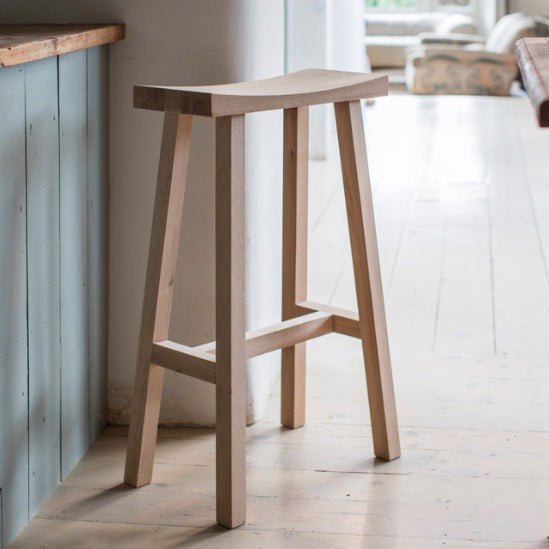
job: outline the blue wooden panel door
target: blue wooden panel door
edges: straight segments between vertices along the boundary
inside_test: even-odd
[[[88,320],[87,236],[88,228],[87,201],[87,74],[86,51],[78,51],[59,57],[59,141],[60,163],[60,244],[61,326],[61,384],[63,397],[61,403],[62,473],[65,477],[75,465],[89,446],[89,435]]]
[[[2,533],[1,543],[9,539],[23,526],[28,514],[28,447],[27,424],[28,417],[27,368],[27,326],[26,211],[25,118],[25,72],[18,67],[0,69],[0,303],[0,474]]]
[[[105,46],[9,68],[0,68],[0,541],[0,549],[13,538],[50,492],[73,468],[104,427],[106,414],[107,246],[108,155],[107,150],[108,50]]]
[[[28,295],[28,372],[29,394],[28,424],[29,448],[29,511],[32,515],[40,503],[58,483],[60,479],[59,455],[60,449],[59,421],[60,378],[59,235],[59,176],[57,59],[51,58],[25,66],[26,90],[27,233]]]

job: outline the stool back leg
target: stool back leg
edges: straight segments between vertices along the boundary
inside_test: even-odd
[[[389,349],[378,251],[366,151],[365,139],[360,101],[335,103],[336,122],[341,160],[357,297],[361,337],[362,341],[375,455],[380,458],[390,460],[400,456],[400,447]]]
[[[175,271],[181,224],[189,150],[192,117],[175,113],[165,113],[164,123],[148,260],[133,399],[125,469],[125,482],[135,488],[151,482],[163,380],[163,368],[150,363],[152,342],[168,338],[171,307],[173,296]]]
[[[246,402],[245,338],[245,282],[244,161],[244,115],[216,118],[216,197],[215,201],[216,223],[216,490],[217,522],[229,528],[235,528],[245,522],[246,504],[245,484]]]
[[[307,265],[308,173],[308,107],[299,107],[284,110],[283,179],[283,238],[282,263],[283,267],[282,278],[282,319],[286,320],[299,316],[295,305],[307,299]],[[285,427],[296,428],[303,426],[305,422],[305,385],[306,363],[306,343],[301,343],[281,350],[281,422]]]

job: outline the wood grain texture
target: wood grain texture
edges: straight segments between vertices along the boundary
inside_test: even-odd
[[[518,62],[524,85],[536,112],[538,122],[541,127],[549,127],[549,38],[540,38],[524,38],[518,41],[516,47],[516,55]]]
[[[3,544],[7,542],[57,484],[85,453],[104,425],[106,366],[104,351],[106,340],[105,298],[106,294],[104,259],[106,226],[104,201],[108,193],[106,176],[108,52],[104,49],[90,60],[87,50],[0,70],[0,94],[4,107],[2,117],[7,133],[0,138],[0,161],[3,157],[2,188],[3,220],[10,226],[2,226],[1,254],[9,268],[0,272],[0,287],[11,296],[2,306],[2,318],[9,326],[0,325],[9,341],[0,340],[0,353],[9,363],[9,380],[0,373],[0,383],[13,395],[2,394],[1,418],[6,418],[6,431],[0,430],[0,486],[2,490]],[[18,273],[17,285],[12,278],[23,256],[26,263],[26,271]],[[17,348],[25,336],[25,358],[18,357]],[[25,243],[20,246],[21,219]],[[25,311],[24,318],[17,318],[18,311]],[[14,403],[25,405],[16,411]],[[18,333],[22,321],[24,333]]]
[[[61,405],[62,477],[66,476],[87,450],[90,444],[89,427],[90,423],[88,363],[89,342],[88,337],[88,167],[87,142],[87,67],[85,51],[78,51],[59,57],[59,190],[61,333],[61,391],[63,395]]]
[[[313,311],[311,313],[284,321],[275,325],[247,332],[245,336],[245,358],[247,359],[280,349],[285,349],[306,341],[325,335],[334,331],[332,314],[328,313]],[[214,341],[191,349],[216,355],[216,345]]]
[[[246,347],[245,352],[246,358],[249,358],[280,349],[286,349],[309,340],[325,335],[333,331],[333,323],[331,315],[322,313],[314,313],[310,315],[288,320],[273,327],[269,327],[249,332],[246,336]]]
[[[134,86],[134,106],[138,108],[174,112],[213,117],[226,116],[266,110],[285,109],[339,101],[346,101],[388,95],[388,77],[369,74],[319,69],[308,69],[267,79],[240,83],[211,86],[178,87],[174,86]]]
[[[361,338],[359,317],[357,313],[343,309],[310,301],[298,303],[297,310],[302,314],[309,314],[316,311],[324,312],[331,315],[333,319],[333,331],[341,334],[357,338]]]
[[[0,545],[5,545],[23,526],[28,518],[29,481],[28,476],[28,374],[27,295],[27,245],[26,230],[27,208],[26,194],[25,123],[25,73],[15,68],[0,70],[0,144],[1,183],[0,188],[0,300],[0,484],[2,502],[2,537]]]
[[[61,438],[60,428],[61,378],[60,357],[61,353],[60,308],[60,183],[59,176],[57,59],[48,59],[26,66],[25,73],[27,179],[28,304],[29,356],[28,368],[29,390],[29,510],[32,515],[42,501],[56,486],[61,479],[60,460]],[[77,179],[74,184],[81,185],[81,179]],[[87,392],[81,396],[86,401]],[[86,170],[84,171],[84,193]]]
[[[308,186],[309,110],[308,106],[284,110],[283,175],[283,239],[282,256],[282,319],[286,320],[298,316],[297,303],[307,299],[307,252],[308,230]],[[283,348],[281,355],[281,422],[285,427],[296,428],[303,426],[305,422],[306,362],[306,343],[302,343],[289,347]]]
[[[52,24],[46,25],[10,24],[12,25],[0,25],[0,67],[13,66],[49,57],[56,56],[121,40],[125,37],[125,26],[121,24],[99,25],[70,24],[56,25]]]
[[[216,119],[216,198],[215,202],[216,236],[216,485],[216,514],[218,523],[229,528],[238,527],[246,521],[246,387],[245,352],[245,267],[244,142],[245,126],[244,115],[229,117],[224,117]]]
[[[400,456],[400,446],[389,349],[381,275],[367,160],[365,139],[360,102],[335,103],[335,111],[351,246],[367,383],[374,448],[377,457],[390,461]]]
[[[151,234],[143,306],[128,445],[126,459],[125,482],[135,487],[150,483],[151,478],[163,380],[163,368],[151,363],[152,342],[168,339],[168,335],[178,246],[179,242],[189,151],[192,118],[174,113],[166,113],[164,122]]]
[[[159,366],[211,383],[215,383],[216,379],[216,369],[215,360],[212,355],[204,351],[199,350],[167,340],[154,342],[152,348],[151,362]]]

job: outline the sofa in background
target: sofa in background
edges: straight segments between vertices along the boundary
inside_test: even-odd
[[[369,13],[364,14],[365,30],[365,46],[372,68],[403,68],[406,63],[408,48],[418,43],[418,36],[426,33],[447,34],[451,33],[472,34],[476,32],[476,25],[473,19],[465,14],[449,14],[440,12],[426,13]]]
[[[514,13],[501,18],[487,37],[450,33],[423,33],[418,35],[416,45],[409,49],[406,67],[406,82],[409,92],[420,94],[466,94],[489,95],[509,95],[513,81],[517,78],[518,72],[515,58],[513,52],[518,39],[529,36],[538,36],[546,32],[546,21],[541,18],[532,17],[519,13]]]

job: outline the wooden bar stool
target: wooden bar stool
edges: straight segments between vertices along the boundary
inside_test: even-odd
[[[231,529],[245,523],[245,483],[246,359],[282,348],[282,386],[281,423],[292,429],[305,424],[305,341],[333,332],[362,339],[375,455],[387,461],[399,457],[400,450],[382,289],[360,99],[387,95],[387,78],[365,74],[311,69],[260,81],[214,86],[186,87],[134,87],[134,106],[165,112],[148,263],[124,482],[136,488],[151,482],[164,368],[216,384],[216,482],[217,522]],[[244,246],[244,117],[245,113],[284,108],[283,231],[283,265],[282,322],[269,328],[245,333]],[[193,348],[167,340],[184,196],[192,116],[216,117],[216,342]],[[353,260],[358,307],[358,314],[307,301],[306,286],[307,245],[308,105],[334,102]]]

